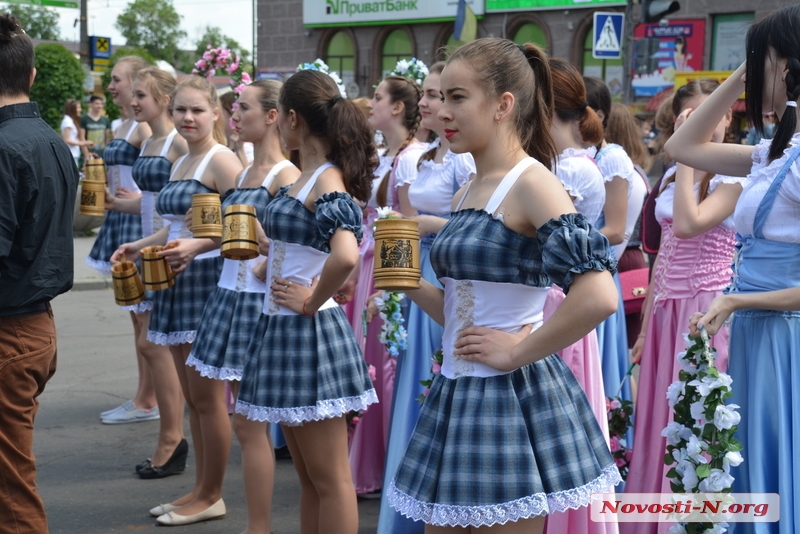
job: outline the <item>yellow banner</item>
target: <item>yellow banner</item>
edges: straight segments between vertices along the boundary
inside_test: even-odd
[[[734,71],[684,71],[680,72],[675,72],[674,91],[694,80],[704,78],[708,78],[716,80],[720,83],[723,83]],[[744,100],[745,96],[744,91],[739,98]]]

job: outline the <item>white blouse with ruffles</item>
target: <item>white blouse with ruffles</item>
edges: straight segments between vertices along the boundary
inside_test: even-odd
[[[770,163],[768,157],[771,140],[764,139],[755,147],[752,155],[753,165],[748,176],[749,181],[740,196],[733,216],[737,232],[743,236],[752,236],[756,211],[770,186],[786,162],[791,149],[787,147],[782,157]],[[800,243],[800,170],[800,159],[796,159],[791,167],[788,174],[782,183],[762,230],[763,236],[770,240],[792,243]],[[800,133],[795,133],[790,142],[792,149],[800,144]]]
[[[554,166],[554,172],[572,199],[576,210],[582,214],[592,223],[599,218],[605,203],[605,189],[603,177],[593,159],[597,150],[593,147],[585,149],[568,148],[557,157]]]
[[[665,221],[672,221],[674,218],[674,204],[675,182],[673,181],[666,186],[656,200],[655,215],[656,219],[660,224]],[[707,195],[711,195],[720,184],[740,184],[744,187],[748,183],[748,178],[719,175],[715,175],[710,182]],[[730,231],[735,231],[734,219],[734,215],[730,215],[718,225]],[[677,168],[673,166],[664,174],[664,180],[675,174]],[[694,183],[694,189],[696,199],[699,192],[700,183]]]

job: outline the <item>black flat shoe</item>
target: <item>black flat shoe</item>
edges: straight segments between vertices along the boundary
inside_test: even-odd
[[[151,464],[139,470],[138,475],[143,479],[157,479],[184,472],[189,449],[187,440],[183,438],[171,456],[166,463],[161,466],[156,466]]]

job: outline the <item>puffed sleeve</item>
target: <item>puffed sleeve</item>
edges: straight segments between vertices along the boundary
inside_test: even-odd
[[[398,188],[411,183],[417,178],[417,164],[421,156],[424,152],[421,150],[411,150],[400,155],[397,160],[393,173],[394,179],[394,187]]]
[[[621,177],[629,182],[638,178],[632,161],[623,148],[617,145],[609,145],[605,154],[601,157],[597,159],[597,164],[603,176],[604,182],[610,182],[617,176]]]
[[[542,258],[545,272],[550,279],[567,293],[575,275],[591,271],[605,271],[616,272],[616,261],[611,252],[607,238],[591,226],[583,214],[571,213],[550,220],[537,230],[537,237],[542,245]]]
[[[460,188],[467,183],[472,175],[477,173],[473,156],[469,153],[462,154],[455,155],[455,164],[454,162],[456,180]]]
[[[317,227],[323,239],[328,242],[339,227],[354,233],[360,245],[363,234],[362,227],[362,211],[349,194],[342,192],[325,193],[315,201]]]

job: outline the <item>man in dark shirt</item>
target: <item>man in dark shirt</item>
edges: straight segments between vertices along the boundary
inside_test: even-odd
[[[35,76],[33,44],[14,17],[3,13],[0,17],[0,173],[0,534],[47,534],[48,528],[43,503],[35,488],[35,464],[32,448],[34,419],[38,406],[37,398],[56,369],[56,335],[53,315],[49,301],[72,287],[73,277],[72,217],[78,181],[77,171],[68,148],[58,135],[41,119],[37,105],[28,100]]]

